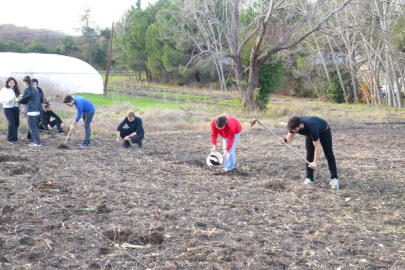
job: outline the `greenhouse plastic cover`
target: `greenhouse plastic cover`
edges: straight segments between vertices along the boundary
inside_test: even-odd
[[[22,79],[27,76],[38,79],[40,88],[51,88],[56,92],[71,94],[83,92],[88,93],[103,94],[103,81],[101,75],[89,64],[79,59],[67,56],[52,54],[28,53],[0,53],[0,78],[3,83],[9,77],[14,77],[20,85],[21,82],[20,90],[22,87]]]

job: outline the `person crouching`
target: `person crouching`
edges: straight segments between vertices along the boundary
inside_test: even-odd
[[[126,148],[127,148],[131,147],[130,142],[135,143],[139,145],[139,148],[143,148],[143,144],[142,141],[144,137],[144,130],[142,124],[142,120],[139,116],[138,118],[133,111],[129,111],[123,121],[118,125],[117,130],[117,138],[116,140],[118,144],[120,140],[121,137],[124,141],[124,144],[122,146]],[[129,128],[123,128],[126,124]]]

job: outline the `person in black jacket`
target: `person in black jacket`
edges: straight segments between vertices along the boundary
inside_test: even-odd
[[[56,114],[52,111],[52,109],[51,104],[47,103],[43,103],[43,110],[40,125],[40,129],[47,130],[51,131],[55,124],[60,134],[65,134],[64,130],[63,129],[65,126],[61,118]],[[53,119],[55,120],[50,121],[51,117],[55,118]]]
[[[143,148],[143,145],[142,140],[144,137],[144,130],[142,125],[142,121],[140,117],[136,117],[135,113],[133,111],[129,111],[123,121],[118,125],[117,130],[117,138],[116,140],[118,144],[120,140],[121,137],[124,141],[123,147],[127,148],[131,147],[130,142],[139,144],[139,148]],[[123,128],[126,124],[129,128]]]
[[[38,124],[38,119],[40,116],[42,108],[41,105],[41,98],[39,90],[36,87],[32,86],[31,80],[29,76],[25,76],[23,80],[23,84],[26,88],[23,95],[19,98],[18,102],[21,104],[25,104],[25,111],[27,115],[30,134],[32,135],[32,143],[28,146],[42,146],[42,142],[39,135]]]
[[[35,78],[33,78],[31,82],[32,86],[33,86],[38,89],[40,98],[41,105],[44,99],[44,94],[43,90],[39,87],[38,86],[38,80]],[[38,118],[38,126],[40,130],[42,130],[42,126],[40,125],[41,119],[43,112],[41,107],[41,112]],[[30,130],[28,130],[27,139],[32,141],[32,138]],[[26,118],[26,112],[23,112],[23,114]]]

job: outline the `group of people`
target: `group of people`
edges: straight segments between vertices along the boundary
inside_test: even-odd
[[[51,131],[55,125],[59,133],[65,134],[62,119],[54,113],[48,101],[43,104],[44,96],[42,89],[38,87],[38,80],[25,76],[23,82],[25,89],[22,95],[16,80],[11,77],[7,79],[5,86],[0,92],[0,101],[3,105],[4,111],[8,124],[7,142],[11,144],[19,143],[17,135],[19,125],[20,103],[24,106],[24,113],[28,120],[29,131],[28,138],[32,140],[29,146],[42,146],[39,130]],[[312,161],[306,168],[306,174],[305,185],[312,185],[314,181],[314,170],[317,166],[322,146],[331,175],[331,185],[333,189],[339,189],[339,183],[335,158],[333,152],[331,130],[326,121],[320,118],[311,116],[301,117],[296,116],[289,119],[287,136],[279,139],[280,144],[293,142],[296,133],[306,136],[305,142],[307,153],[307,160]],[[211,132],[212,152],[218,152],[216,147],[218,134],[223,138],[223,159],[226,172],[234,170],[236,165],[235,160],[235,147],[241,134],[242,126],[234,117],[226,115],[218,115],[211,123]],[[95,113],[95,109],[92,103],[83,97],[66,95],[63,99],[63,103],[71,107],[75,106],[77,110],[77,115],[70,127],[70,131],[74,129],[79,121],[83,118],[85,133],[85,138],[80,147],[85,148],[90,146],[91,123]],[[143,148],[144,131],[141,118],[136,116],[131,110],[117,128],[117,144],[122,138],[124,142],[122,146],[128,148],[133,144],[137,144],[139,148]],[[55,119],[50,121],[51,117]]]
[[[27,138],[31,141],[30,146],[42,146],[42,142],[39,134],[39,130],[42,127],[47,130],[58,121],[58,126],[63,126],[61,119],[59,117],[54,121],[50,121],[50,116],[54,115],[51,110],[49,103],[44,104],[44,110],[41,103],[44,101],[44,95],[42,89],[38,87],[38,80],[36,79],[31,80],[29,76],[23,77],[23,84],[25,88],[23,93],[20,92],[17,81],[12,76],[6,80],[5,87],[0,90],[0,101],[3,105],[4,113],[8,123],[7,142],[11,144],[15,144],[18,143],[18,130],[20,123],[20,104],[22,104],[24,109],[22,114],[27,117],[29,129]]]
[[[39,131],[51,132],[55,126],[60,134],[65,134],[64,130],[65,126],[62,120],[52,109],[50,102],[44,98],[44,92],[38,85],[38,80],[27,76],[23,78],[23,84],[25,88],[23,95],[19,89],[17,81],[12,76],[7,79],[4,87],[0,92],[0,102],[3,106],[6,119],[8,123],[7,142],[11,144],[18,144],[18,130],[20,123],[20,104],[24,105],[22,114],[27,117],[29,130],[26,138],[32,142],[28,145],[34,147],[41,147],[42,143]],[[81,118],[83,118],[85,133],[85,140],[78,146],[85,148],[90,146],[91,124],[95,112],[95,108],[91,102],[83,97],[67,95],[63,99],[63,103],[71,107],[75,106],[77,113],[73,123],[69,126],[70,130],[74,129]],[[117,144],[121,139],[125,141],[123,145],[126,149],[132,145],[130,143],[138,144],[139,148],[143,148],[142,141],[144,137],[144,131],[141,118],[137,117],[131,110],[117,128]],[[123,128],[126,124],[129,128]]]
[[[303,117],[295,116],[289,119],[287,126],[289,131],[287,136],[279,139],[279,144],[291,143],[294,139],[296,133],[306,136],[305,142],[307,154],[305,159],[312,161],[308,166],[306,163],[306,178],[303,184],[308,185],[312,185],[314,181],[314,170],[317,166],[320,155],[321,147],[323,148],[325,156],[327,160],[331,176],[330,184],[333,189],[339,190],[339,181],[337,173],[336,161],[334,155],[332,147],[332,135],[330,127],[325,120],[318,117],[307,116]],[[241,124],[233,117],[225,115],[220,115],[211,122],[211,131],[212,152],[217,152],[216,143],[218,134],[224,139],[223,146],[223,158],[225,167],[225,171],[231,171],[235,169],[235,147],[241,133]]]

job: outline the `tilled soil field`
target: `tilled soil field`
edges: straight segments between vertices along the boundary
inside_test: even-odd
[[[327,164],[323,155],[317,168],[314,186],[305,186],[301,184],[305,177],[304,164],[295,154],[277,143],[270,133],[259,127],[243,131],[236,149],[238,170],[225,174],[222,168],[209,168],[204,162],[211,148],[209,133],[146,134],[143,151],[135,147],[128,149],[117,147],[113,137],[94,136],[90,148],[81,149],[76,145],[81,141],[75,136],[69,140],[67,149],[58,148],[66,137],[44,137],[44,147],[31,149],[22,141],[16,145],[7,144],[4,135],[0,135],[0,192],[0,269],[281,269],[405,269],[405,202],[405,157],[404,126],[366,127],[357,129],[333,128],[334,146],[342,188],[336,192],[330,188]],[[292,145],[304,155],[305,151],[303,136],[298,136]],[[277,134],[285,134],[285,130],[276,129]]]

